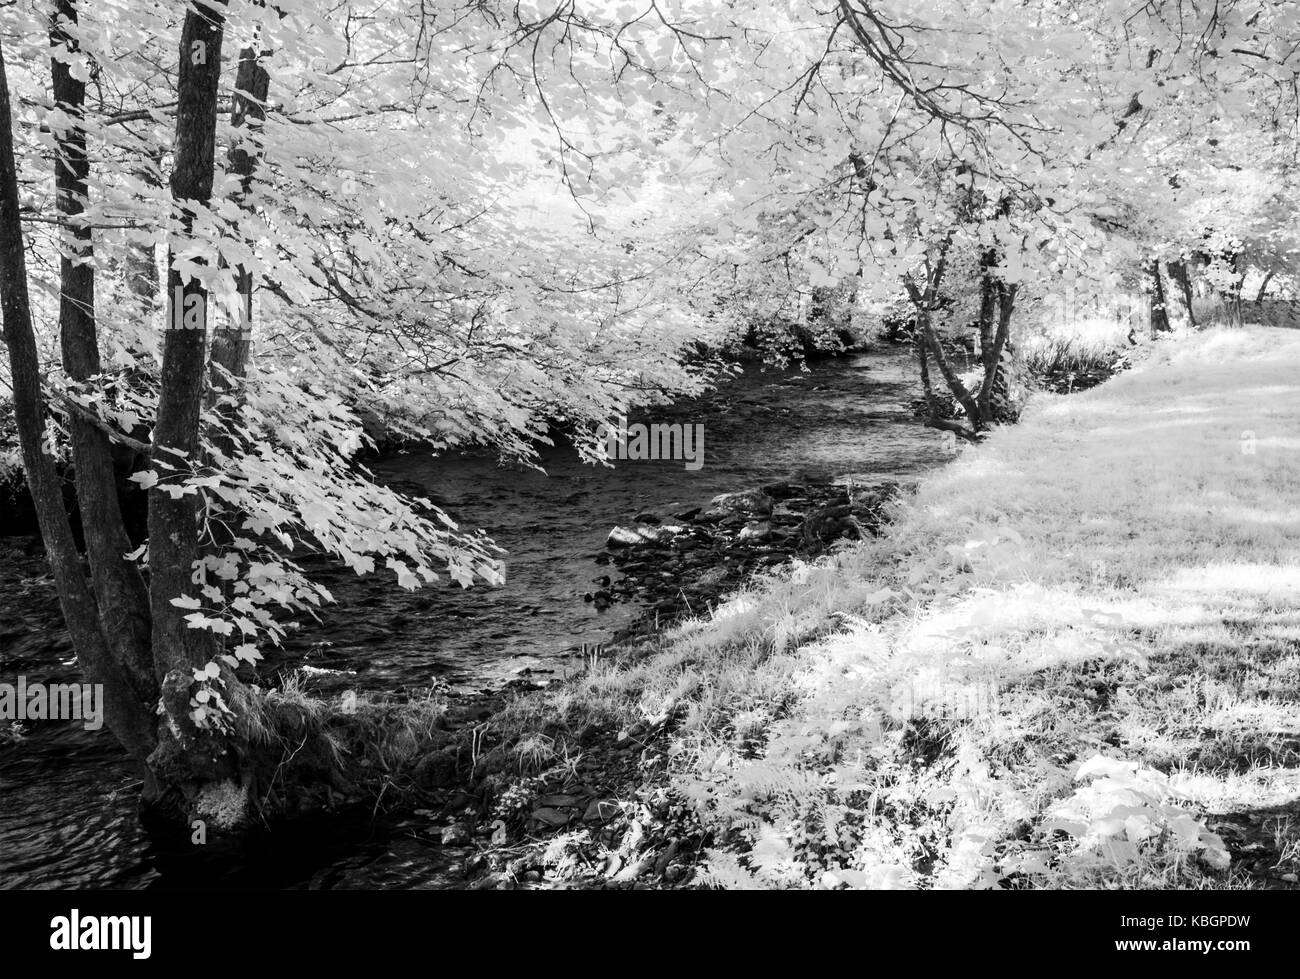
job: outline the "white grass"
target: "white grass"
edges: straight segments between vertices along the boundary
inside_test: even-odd
[[[712,855],[716,882],[729,885],[946,886],[1246,886],[1241,874],[1221,873],[1218,839],[1188,835],[1184,816],[1295,804],[1300,795],[1295,769],[1300,742],[1300,509],[1300,334],[1256,327],[1163,342],[1146,363],[1085,394],[1039,397],[1025,417],[928,480],[888,536],[738,601],[714,621],[685,628],[662,663],[698,673],[710,689],[678,736],[678,784],[727,843]],[[1043,831],[1043,813],[1082,792],[1143,810],[1137,824],[1096,822],[1075,836]],[[1096,754],[1131,762],[1142,787],[1075,783],[1080,763]]]

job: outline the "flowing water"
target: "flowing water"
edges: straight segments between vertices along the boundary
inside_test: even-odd
[[[947,458],[939,435],[917,424],[907,406],[916,393],[909,359],[901,351],[887,350],[816,364],[810,372],[751,370],[705,397],[673,407],[669,421],[704,425],[703,467],[691,472],[681,460],[621,462],[614,469],[584,465],[570,448],[542,452],[543,473],[480,456],[390,455],[371,466],[383,481],[417,485],[464,525],[483,528],[507,551],[507,584],[462,590],[453,584],[405,593],[384,573],[361,577],[336,569],[321,569],[337,603],[296,634],[266,671],[305,665],[314,689],[327,693],[349,688],[398,695],[438,684],[460,694],[491,689],[514,677],[557,678],[580,645],[602,643],[643,610],[625,605],[602,610],[586,599],[602,576],[617,572],[596,562],[610,528],[645,510],[668,517],[716,495],[776,481],[818,482],[850,472],[881,478],[919,473]],[[138,787],[107,729],[87,733],[76,722],[29,722],[19,740],[0,729],[0,887],[447,887],[456,877],[454,858],[403,823],[321,819],[228,852],[219,847],[167,846],[147,837],[134,816]],[[11,566],[0,571],[0,682],[76,680],[73,656],[40,558],[23,560],[17,545],[0,554]]]

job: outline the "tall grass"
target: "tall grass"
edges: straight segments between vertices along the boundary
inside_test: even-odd
[[[1094,386],[1129,364],[1127,339],[1095,333],[1090,335],[1076,334],[1039,334],[1030,336],[1021,346],[1021,357],[1024,368],[1036,386],[1060,393],[1068,393]]]
[[[1246,323],[1295,329],[1300,327],[1300,301],[1286,299],[1266,298],[1261,302],[1256,302],[1252,299],[1244,299],[1241,304],[1241,319]],[[1218,293],[1193,298],[1193,309],[1198,328],[1229,327],[1236,325],[1230,305]]]

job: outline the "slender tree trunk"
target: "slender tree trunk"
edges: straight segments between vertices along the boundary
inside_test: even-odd
[[[1018,290],[1018,285],[1008,285],[998,282],[997,287],[997,323],[990,350],[984,365],[984,375],[978,397],[978,402],[982,419],[986,422],[1010,420],[1013,412],[1003,355],[1010,349],[1010,327]]]
[[[996,268],[1001,258],[1000,250],[995,247],[984,250],[980,257],[980,308],[978,325],[980,358],[983,375],[974,399],[978,409],[977,429],[996,422],[1013,420],[1014,414],[1003,356],[1008,349],[1011,318],[1018,289],[1003,282],[997,277]],[[996,204],[996,215],[1004,217],[1010,214],[1010,197],[1002,196]],[[973,212],[977,203],[973,198],[970,202]]]
[[[1243,315],[1241,297],[1245,277],[1245,273],[1238,274],[1241,260],[1241,253],[1239,252],[1221,253],[1227,260],[1228,268],[1236,277],[1228,287],[1219,290],[1220,298],[1227,308],[1229,324],[1236,327],[1243,325],[1244,320]]]
[[[1242,272],[1234,283],[1232,294],[1232,324],[1236,327],[1244,327],[1243,291],[1246,273]],[[1233,265],[1237,264],[1236,258]]]
[[[183,280],[174,256],[169,254],[167,304],[158,411],[154,435],[153,459],[166,483],[169,472],[184,474],[196,461],[199,444],[199,424],[206,367],[206,330],[209,298],[205,287],[196,279]],[[223,25],[222,12],[211,3],[200,3],[185,16],[181,47],[174,171],[170,182],[175,205],[183,211],[185,232],[192,229],[193,205],[205,206],[210,200],[213,178],[216,107]],[[211,655],[210,632],[188,629],[181,610],[172,605],[173,599],[193,594],[192,568],[199,555],[197,498],[193,493],[175,497],[156,486],[150,493],[149,518],[155,665],[160,680],[171,670],[205,666]]]
[[[1153,259],[1150,265],[1150,273],[1152,281],[1151,320],[1151,331],[1153,335],[1165,332],[1170,332],[1171,328],[1168,317],[1165,292],[1159,261]]]
[[[119,503],[110,441],[103,430],[75,411],[68,416],[76,490],[93,585],[107,641],[147,714],[158,696],[150,660],[150,621],[147,589],[137,567],[124,556],[132,550]],[[79,221],[88,198],[89,165],[84,131],[78,124],[84,110],[85,84],[73,77],[68,64],[58,57],[52,58],[53,97],[71,125],[54,133],[56,148],[54,167],[58,211],[66,223],[61,242],[59,327],[64,368],[74,382],[91,385],[102,370],[94,315],[95,287],[91,230]],[[51,27],[51,43],[54,48],[77,51],[75,0],[57,0]]]
[[[256,49],[250,46],[242,49],[236,76],[232,115],[235,139],[228,153],[228,170],[239,178],[239,205],[245,208],[261,150],[248,148],[244,141],[250,138],[256,140],[265,117],[265,104],[269,90],[269,76]],[[214,330],[212,346],[212,379],[214,391],[224,393],[231,387],[227,377],[242,378],[245,374],[251,347],[254,284],[251,271],[241,266],[235,270],[239,307],[233,322]]]
[[[1275,273],[1272,269],[1266,273],[1257,293],[1255,300],[1255,306],[1262,305],[1264,299],[1267,292],[1267,289]]]
[[[157,261],[157,246],[151,241],[133,239],[128,240],[122,266],[126,286],[132,301],[128,314],[141,324],[153,324],[161,297],[161,284]],[[141,507],[132,505],[142,491],[136,484],[127,482],[131,474],[147,466],[148,454],[119,443],[112,447],[120,500],[126,504],[127,529],[135,543],[143,543],[147,533]],[[162,149],[155,149],[150,154],[150,163],[142,161],[134,167],[134,175],[143,183],[159,186],[162,163]],[[143,367],[131,366],[119,371],[116,382],[130,388],[145,378]],[[151,440],[151,419],[143,419],[128,433],[136,442],[147,443]],[[133,344],[129,351],[141,365],[152,358]]]
[[[970,431],[961,431],[960,423],[939,424],[940,421],[932,409],[930,424],[955,431],[967,438],[974,438],[981,427],[980,411],[976,401],[956,374],[945,354],[934,330],[930,312],[930,303],[937,289],[929,286],[923,296],[911,281],[904,281],[917,313],[918,344],[922,347],[922,365],[927,371],[925,382],[929,382],[925,356],[932,356],[946,384],[966,414],[971,427]]]
[[[995,271],[1000,259],[999,250],[994,246],[983,251],[980,257],[980,277],[981,299],[978,329],[979,328],[981,361],[986,379],[996,372],[1001,349],[997,342],[999,316],[998,309],[1004,291]],[[998,201],[995,212],[1000,218],[1010,214],[1010,198],[1004,195]],[[973,189],[968,204],[973,212],[977,205]]]
[[[1189,271],[1185,258],[1178,261],[1168,263],[1168,271],[1172,281],[1178,285],[1183,303],[1187,314],[1189,326],[1196,328],[1196,320],[1193,305],[1193,293]]]
[[[154,244],[131,241],[126,259],[126,276],[128,288],[137,301],[141,314],[148,320],[158,305],[161,285]],[[162,162],[161,149],[153,152],[150,158],[151,165],[142,163],[136,168],[135,175],[143,182],[156,185]]]
[[[940,404],[934,391],[929,368],[928,345],[918,328],[913,340],[918,356],[919,370],[927,411],[926,426],[945,431],[950,431],[969,441],[974,441],[976,437],[972,430],[953,419],[949,419],[942,416]]]
[[[906,275],[902,282],[916,312],[918,336],[920,342],[932,357],[950,391],[966,413],[971,429],[965,430],[956,422],[939,426],[954,431],[966,438],[975,439],[982,426],[981,414],[976,400],[957,375],[946,357],[933,326],[932,311],[938,299],[945,269],[948,249],[951,243],[951,234],[940,246],[938,254],[932,266],[927,260],[927,274],[924,292]]]
[[[943,350],[933,326],[928,310],[920,324],[923,336],[939,370],[941,375],[957,400],[962,406],[973,426],[977,431],[981,426],[982,420],[976,401],[957,375]]]
[[[938,403],[934,392],[929,370],[927,348],[918,332],[912,339],[917,353],[922,390],[930,418],[934,419],[940,416]]]
[[[862,242],[867,239],[867,217],[868,213],[867,198],[875,186],[866,162],[860,153],[855,150],[849,153],[849,161],[853,171],[853,180],[857,183],[863,199],[859,228]],[[857,329],[859,322],[859,312],[861,308],[863,284],[865,279],[865,264],[861,257],[861,244],[860,242],[857,267],[854,278],[850,319],[850,326],[853,331],[855,341],[860,342],[866,335],[865,331],[860,334]]]
[[[994,363],[991,358],[995,342],[996,330],[998,294],[991,269],[996,264],[997,258],[996,253],[989,252],[982,261],[983,269],[980,283],[981,295],[979,319],[977,324],[981,362],[986,374]]]
[[[210,434],[214,452],[230,458],[236,454],[238,441],[234,433],[241,402],[240,383],[246,375],[252,340],[254,283],[251,271],[241,265],[235,269],[237,307],[222,323],[213,326],[210,360],[208,398],[223,423]],[[249,210],[248,196],[260,155],[260,127],[265,118],[265,104],[269,89],[269,76],[261,62],[258,49],[248,45],[241,50],[236,74],[232,113],[233,138],[227,154],[227,170],[239,179],[235,201],[244,214]],[[231,523],[223,519],[213,523],[214,542],[219,546],[229,545],[233,532]],[[225,651],[226,641],[218,636],[215,641],[221,652]],[[230,601],[229,583],[223,582],[219,584]]]
[[[0,53],[0,302],[11,371],[14,411],[27,483],[31,493],[65,619],[83,672],[89,682],[102,685],[106,724],[131,755],[142,763],[154,746],[154,729],[151,712],[141,712],[137,692],[126,680],[105,639],[97,603],[84,574],[63,502],[59,478],[52,458],[42,451],[47,411],[28,295],[24,237],[19,216],[18,178],[15,159],[9,94],[2,50]],[[152,791],[152,781],[146,769],[146,792]]]
[[[167,313],[152,458],[161,482],[150,490],[148,519],[154,666],[162,689],[161,703],[167,719],[159,728],[159,747],[150,761],[170,796],[160,802],[164,809],[185,811],[204,787],[230,777],[237,761],[210,727],[200,729],[192,719],[190,702],[195,672],[215,660],[218,645],[209,630],[188,628],[185,610],[172,603],[181,597],[202,601],[194,570],[200,555],[198,495],[191,493],[174,497],[163,488],[180,481],[200,462],[200,418],[207,367],[206,347],[209,295],[197,278],[183,279],[173,252],[168,261]],[[194,207],[208,204],[213,186],[216,112],[224,22],[221,0],[200,0],[186,13],[181,40],[176,131],[171,189],[175,207],[184,215],[183,231],[192,232]]]

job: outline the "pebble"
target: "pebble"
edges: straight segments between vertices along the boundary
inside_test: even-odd
[[[441,841],[442,845],[451,846],[467,845],[470,841],[470,834],[467,828],[462,824],[457,823],[446,827],[442,830],[441,837]]]

